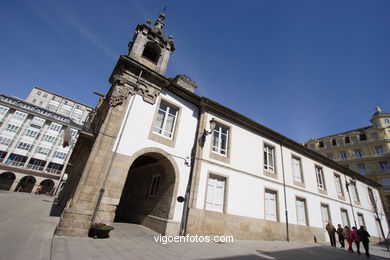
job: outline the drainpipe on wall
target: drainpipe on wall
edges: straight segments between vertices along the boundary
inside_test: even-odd
[[[105,190],[106,183],[115,158],[116,158],[117,151],[119,147],[120,142],[122,138],[124,130],[126,126],[129,115],[136,96],[136,94],[135,94],[131,96],[132,100],[131,99],[129,107],[126,113],[124,123],[119,135],[118,140],[115,147],[114,153],[110,161],[105,177],[103,181],[102,186],[99,192],[99,196],[92,216],[91,223],[92,224],[94,224],[97,215]],[[139,84],[139,81],[143,71],[141,70],[139,76],[138,74],[137,84]]]
[[[190,194],[192,185],[192,180],[194,172],[195,158],[196,154],[199,131],[199,130],[201,115],[201,111],[202,109],[200,105],[199,109],[196,132],[195,134],[193,147],[191,153],[191,157],[190,172],[186,191],[185,196],[183,207],[182,219],[180,225],[179,235],[182,236],[186,234],[187,224],[188,221],[189,205]]]
[[[284,193],[285,215],[286,221],[286,241],[290,241],[289,237],[288,216],[287,202],[286,193],[286,187],[285,178],[284,165],[283,154],[283,150],[282,145],[284,141],[280,144],[281,155],[282,165],[283,187]]]

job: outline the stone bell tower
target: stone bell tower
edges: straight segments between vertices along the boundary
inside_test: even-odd
[[[163,30],[165,23],[165,14],[161,13],[152,28],[150,25],[149,19],[146,24],[141,24],[136,27],[134,34],[133,39],[129,44],[129,56],[140,63],[154,71],[162,75],[164,75],[166,71],[168,62],[171,55],[175,49],[174,46],[174,42],[172,36],[169,36],[167,40],[163,32]]]
[[[132,161],[131,156],[118,152],[118,148],[122,141],[126,142],[121,137],[127,133],[121,132],[121,124],[127,120],[126,111],[130,114],[133,102],[144,102],[151,105],[155,104],[162,88],[172,83],[164,77],[169,59],[174,50],[174,43],[171,35],[167,40],[163,32],[165,14],[161,13],[152,28],[149,21],[137,26],[132,40],[129,44],[129,50],[128,55],[121,55],[109,79],[111,86],[106,95],[102,95],[102,99],[98,106],[90,127],[81,132],[77,143],[71,156],[68,170],[69,178],[59,203],[65,207],[56,230],[56,235],[79,236],[86,236],[91,224],[97,222],[113,223],[116,214],[116,210],[121,198],[121,196]],[[137,99],[140,95],[142,100]]]

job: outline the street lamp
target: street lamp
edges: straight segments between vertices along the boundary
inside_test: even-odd
[[[201,142],[202,146],[204,145],[206,138],[206,136],[212,134],[215,128],[217,123],[213,117],[209,122],[210,126],[210,131],[207,131],[205,128],[204,130],[201,137]]]
[[[352,212],[354,222],[356,229],[357,227],[357,225],[355,217],[354,210],[352,202],[350,193],[349,189],[349,185],[354,185],[356,190],[356,179],[350,179],[349,183],[346,178],[346,187],[349,197],[350,204]]]

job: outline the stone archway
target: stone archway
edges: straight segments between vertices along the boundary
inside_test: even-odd
[[[54,187],[54,181],[49,179],[47,179],[43,180],[40,184],[42,187],[42,194],[44,194],[52,192],[52,191]]]
[[[19,182],[15,189],[16,192],[24,192],[31,193],[33,189],[36,182],[36,180],[34,177],[30,176],[24,176]]]
[[[169,220],[172,220],[176,199],[178,184],[178,174],[177,167],[173,159],[167,154],[165,155],[160,152],[150,151],[142,154],[138,153],[132,158],[135,158],[128,172],[126,180],[118,206],[115,213],[115,222],[123,222],[141,224],[154,230],[165,235]]]
[[[16,177],[14,173],[10,172],[5,172],[1,174],[0,175],[0,190],[10,190],[11,187]]]

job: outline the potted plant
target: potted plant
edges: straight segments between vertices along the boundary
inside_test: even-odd
[[[109,238],[109,232],[114,229],[113,227],[108,225],[104,223],[95,223],[91,225],[88,235],[89,237],[98,238]]]

